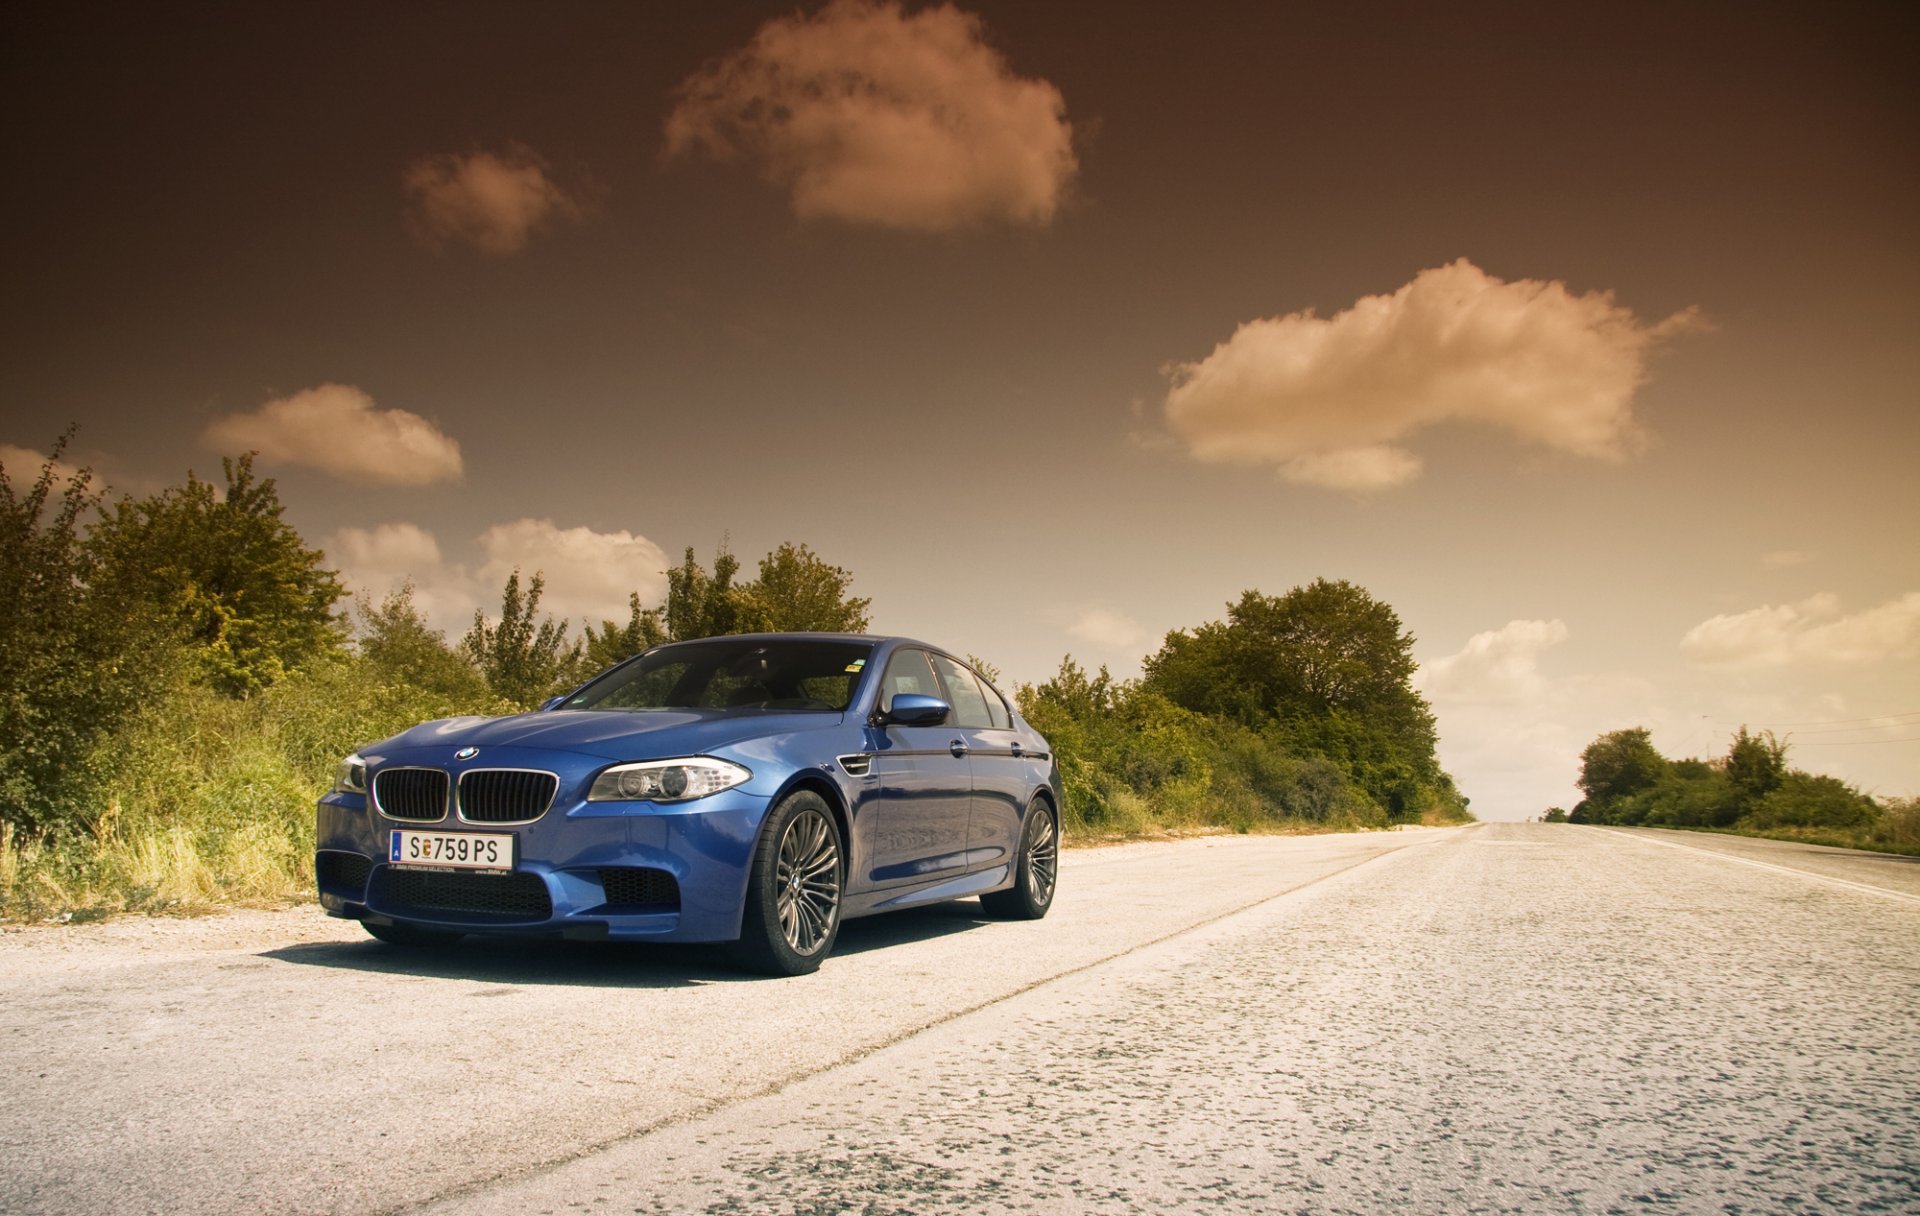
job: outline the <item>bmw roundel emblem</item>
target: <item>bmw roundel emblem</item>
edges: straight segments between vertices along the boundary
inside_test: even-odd
[[[478,753],[479,748],[471,746],[460,748],[454,755],[454,759],[458,761],[464,761],[475,757]]]

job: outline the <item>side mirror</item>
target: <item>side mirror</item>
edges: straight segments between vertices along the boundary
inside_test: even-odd
[[[899,693],[895,696],[883,719],[883,723],[920,726],[938,725],[945,720],[951,711],[951,705],[936,697],[920,694]]]
[[[545,712],[553,710],[562,704],[567,698],[569,694],[563,693],[550,698],[542,704],[537,712]]]

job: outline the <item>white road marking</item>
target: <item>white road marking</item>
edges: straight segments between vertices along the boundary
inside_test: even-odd
[[[1873,885],[1829,876],[1802,869],[1749,859],[1717,850],[1708,849],[1662,838],[1616,831],[1616,834],[1629,835],[1634,839],[1684,850],[1761,869],[1792,875],[1840,887],[1919,904],[1920,896]]]

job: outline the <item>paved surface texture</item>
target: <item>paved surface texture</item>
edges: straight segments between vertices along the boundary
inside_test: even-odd
[[[1820,876],[1769,856],[1741,860],[1640,835],[1567,825],[1490,825],[1465,830],[1301,839],[1211,839],[1068,854],[1057,912],[1037,926],[980,923],[965,906],[851,925],[841,953],[815,978],[738,981],[702,952],[543,950],[481,942],[422,960],[279,915],[142,947],[135,924],[0,939],[0,1040],[31,1079],[0,1099],[0,1210],[603,1212],[1916,1212],[1920,1198],[1920,905],[1866,860]],[[295,922],[312,941],[260,947],[247,938]]]

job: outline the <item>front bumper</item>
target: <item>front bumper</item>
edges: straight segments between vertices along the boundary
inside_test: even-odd
[[[430,824],[389,820],[359,795],[330,793],[317,804],[316,870],[322,907],[332,917],[413,924],[448,930],[589,939],[703,942],[738,938],[751,855],[770,800],[734,790],[694,803],[673,805],[585,802],[555,806],[534,823],[508,826],[448,821]],[[510,874],[405,868],[387,862],[394,829],[514,834],[516,864]]]

